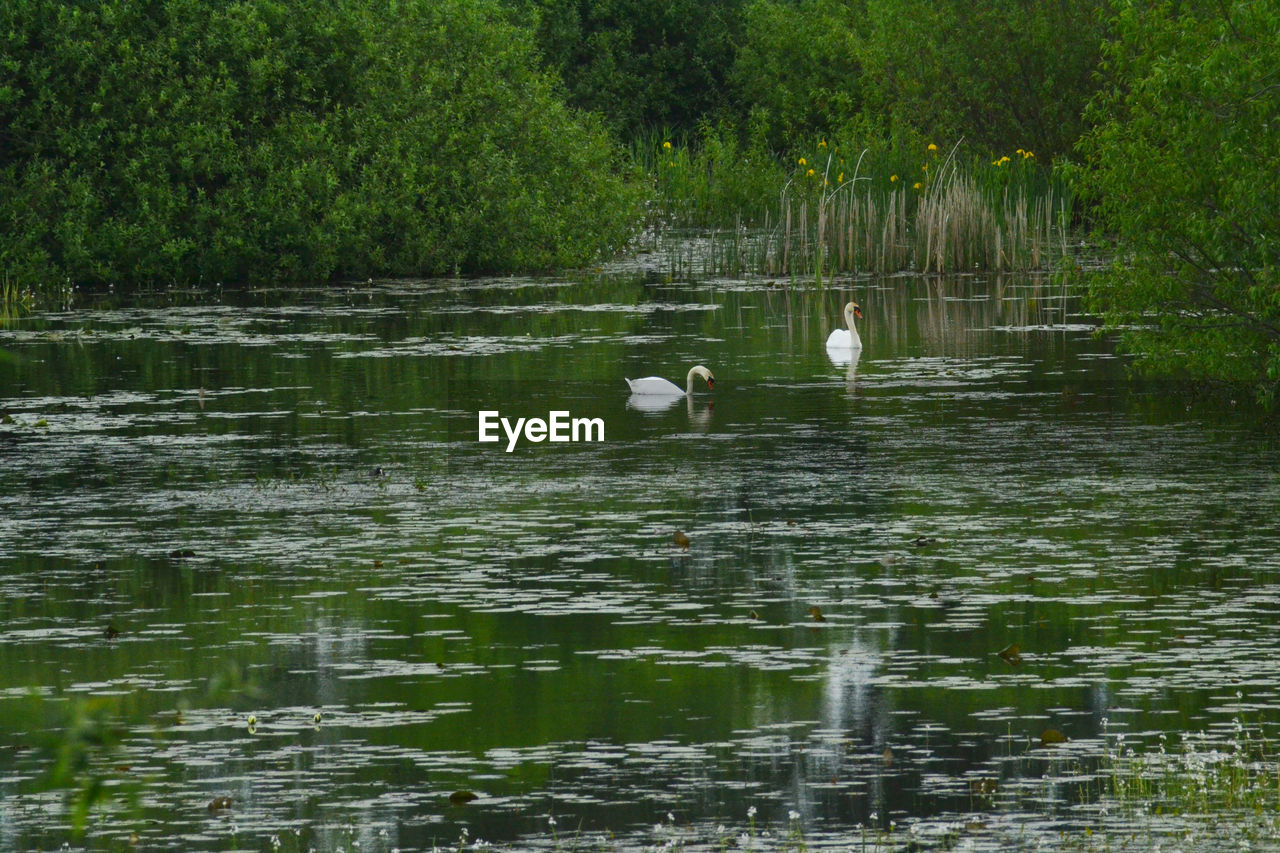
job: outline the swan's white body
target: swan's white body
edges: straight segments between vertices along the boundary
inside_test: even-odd
[[[837,349],[844,350],[861,350],[862,345],[854,320],[862,318],[861,308],[854,302],[850,302],[845,305],[843,316],[848,329],[837,329],[831,332],[826,342],[827,350]]]
[[[686,389],[682,389],[673,383],[663,378],[653,376],[636,379],[626,379],[632,394],[637,395],[668,396],[666,397],[692,395],[693,389],[694,377],[701,377],[707,382],[709,390],[714,388],[714,378],[709,370],[700,364],[690,369],[687,375]]]

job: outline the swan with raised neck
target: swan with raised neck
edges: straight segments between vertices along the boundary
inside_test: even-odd
[[[686,386],[683,390],[674,383],[660,377],[652,376],[626,380],[632,393],[644,395],[692,395],[695,377],[701,377],[707,384],[708,390],[713,390],[715,381],[711,371],[702,365],[696,365],[689,370],[686,380]]]
[[[848,329],[837,329],[832,331],[827,340],[826,345],[828,349],[862,349],[862,343],[855,324],[856,319],[862,319],[863,315],[858,303],[850,302],[844,306],[843,316]]]

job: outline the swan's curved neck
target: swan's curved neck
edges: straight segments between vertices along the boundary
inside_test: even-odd
[[[860,349],[861,345],[860,336],[856,327],[856,317],[853,311],[845,311],[845,317],[851,340],[851,347]]]
[[[697,374],[697,369],[696,366],[690,369],[687,375],[686,390],[686,395],[691,396],[693,392],[694,379]]]

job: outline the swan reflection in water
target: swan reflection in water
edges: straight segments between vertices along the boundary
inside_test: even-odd
[[[706,431],[710,426],[714,405],[713,401],[699,402],[692,396],[666,396],[642,394],[632,394],[627,401],[628,408],[650,415],[661,414],[672,410],[683,399],[686,404],[690,426],[700,431]]]
[[[827,354],[834,367],[845,367],[846,388],[849,393],[856,393],[856,372],[861,350],[841,350],[828,348]]]

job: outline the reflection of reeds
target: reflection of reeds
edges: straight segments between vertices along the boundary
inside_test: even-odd
[[[6,319],[20,315],[32,309],[34,302],[34,294],[29,288],[21,287],[6,275],[2,275],[0,279],[0,319]]]

